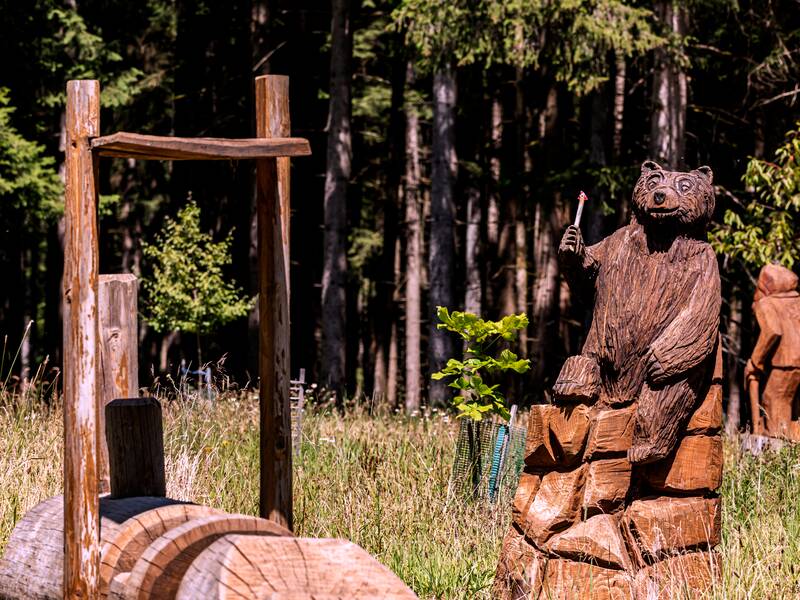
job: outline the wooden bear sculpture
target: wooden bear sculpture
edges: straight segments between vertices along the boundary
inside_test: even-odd
[[[560,265],[574,293],[594,299],[592,321],[581,355],[567,359],[553,389],[556,404],[533,406],[529,421],[525,468],[513,504],[514,521],[504,543],[494,588],[495,598],[618,599],[669,598],[675,590],[708,588],[719,569],[713,550],[720,537],[720,506],[716,491],[721,482],[721,358],[719,344],[720,282],[716,258],[705,238],[705,229],[715,207],[711,171],[707,166],[690,172],[671,172],[648,160],[634,189],[632,222],[597,244],[586,248],[577,227],[568,228],[559,247]]]

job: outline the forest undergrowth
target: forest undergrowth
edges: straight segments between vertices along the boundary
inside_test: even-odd
[[[495,504],[466,502],[447,493],[458,427],[450,416],[437,414],[413,419],[394,415],[372,416],[360,410],[344,417],[329,413],[307,414],[303,420],[302,442],[295,466],[295,525],[298,536],[341,537],[357,542],[395,572],[423,598],[461,599],[488,598],[501,541],[510,520],[509,496]],[[757,457],[740,454],[736,440],[727,440],[723,491],[722,581],[711,597],[715,599],[800,598],[800,447]],[[210,404],[195,399],[163,401],[168,494],[172,497],[212,505],[228,511],[255,514],[258,506],[258,458],[257,395],[241,392]],[[0,455],[0,553],[4,549],[16,521],[38,502],[59,492],[61,485],[62,414],[59,407],[48,408],[38,399],[0,393],[0,429],[4,451]]]

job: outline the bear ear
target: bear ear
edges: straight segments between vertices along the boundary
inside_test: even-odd
[[[664,169],[654,161],[650,160],[647,160],[642,163],[641,170],[641,174],[646,174],[653,171],[661,171]]]
[[[712,169],[708,166],[701,166],[696,169],[696,171],[704,175],[707,179],[709,184],[711,184],[713,180],[713,173]]]

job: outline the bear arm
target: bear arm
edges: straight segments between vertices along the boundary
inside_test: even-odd
[[[702,254],[703,265],[686,306],[677,317],[650,346],[654,356],[660,364],[662,373],[652,379],[655,384],[685,372],[698,365],[711,354],[714,349],[718,335],[721,304],[721,289],[717,263],[711,250]]]
[[[751,361],[757,372],[763,372],[780,340],[781,336],[779,326],[779,318],[763,302],[756,302],[753,307],[760,329],[760,333],[751,356]]]
[[[562,262],[561,267],[563,273],[571,291],[578,296],[582,296],[592,293],[593,285],[599,271],[603,257],[605,253],[605,248],[608,238],[607,238],[591,246],[585,247],[583,260],[580,265],[569,264]]]

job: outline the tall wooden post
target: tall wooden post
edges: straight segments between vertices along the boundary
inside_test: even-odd
[[[138,325],[137,278],[131,274],[99,275],[98,301],[99,305],[99,331],[100,389],[97,398],[97,451],[99,492],[106,492],[110,491],[108,449],[105,433],[105,408],[113,399],[138,397]]]
[[[96,450],[96,426],[98,382],[98,320],[97,305],[98,283],[98,248],[96,206],[95,170],[89,139],[99,135],[100,86],[97,80],[76,80],[67,83],[66,130],[65,241],[64,288],[64,505],[64,598],[90,600],[98,598],[99,546],[99,513]]]
[[[257,160],[257,195],[259,302],[260,444],[260,515],[292,530],[292,456],[291,447],[289,338],[289,158],[268,158]],[[256,128],[258,137],[276,137],[289,135],[289,119],[288,76],[260,76],[255,81]]]

